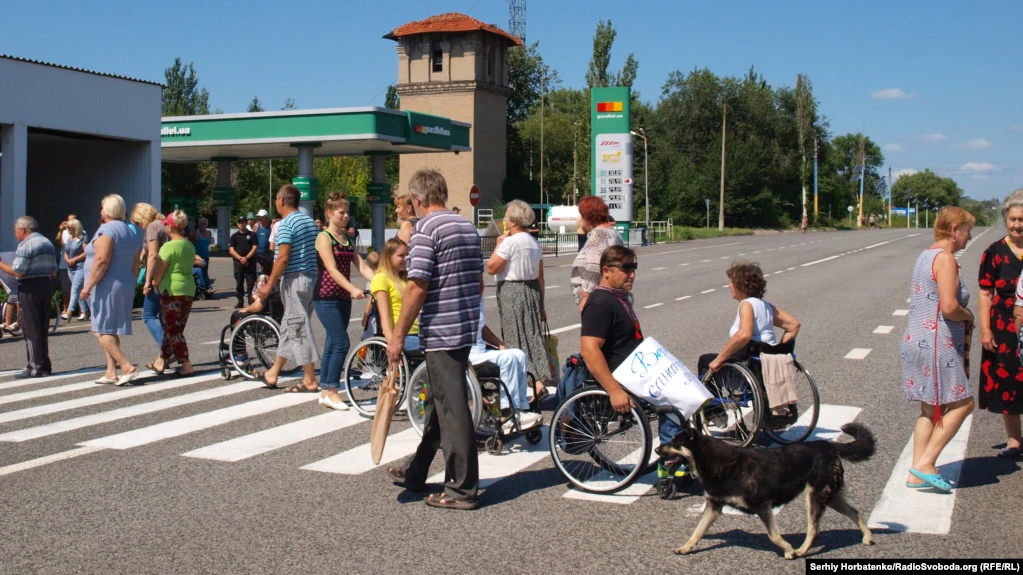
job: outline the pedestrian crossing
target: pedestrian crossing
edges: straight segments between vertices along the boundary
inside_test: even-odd
[[[219,372],[199,373],[188,377],[166,380],[140,379],[145,385],[122,387],[95,385],[95,371],[84,370],[30,381],[37,386],[30,390],[28,385],[6,386],[0,382],[0,444],[26,442],[75,433],[72,448],[26,461],[0,461],[0,477],[103,451],[126,451],[189,435],[195,443],[180,453],[181,457],[229,464],[249,460],[302,443],[358,437],[366,441],[319,460],[298,463],[299,470],[343,476],[363,475],[413,455],[419,444],[419,435],[412,429],[398,424],[388,439],[380,464],[372,464],[369,440],[371,421],[353,411],[323,413],[312,407],[319,394],[264,392],[260,381],[221,381]],[[541,442],[532,445],[521,437],[507,442],[501,455],[479,453],[480,489],[485,489],[537,466],[552,469],[547,438],[549,429],[543,425]],[[645,475],[629,487],[615,494],[595,494],[578,491],[563,484],[561,498],[567,502],[631,504],[650,494],[658,480],[655,472]],[[811,439],[828,440],[839,437],[841,426],[858,418],[861,408],[822,404],[818,424]],[[249,421],[246,430],[259,429],[230,438],[230,423]],[[227,430],[217,435],[217,441],[203,444],[203,433],[219,428]],[[173,410],[174,417],[153,424],[152,416]],[[427,479],[431,483],[443,483],[443,471]],[[131,422],[144,416],[147,425],[135,426]],[[118,422],[116,433],[104,425]],[[181,409],[188,408],[189,414],[181,417]],[[91,429],[104,430],[89,437]],[[237,402],[224,407],[224,400]],[[61,401],[39,403],[49,398]],[[260,426],[262,419],[273,422]]]

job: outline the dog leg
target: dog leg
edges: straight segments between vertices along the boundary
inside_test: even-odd
[[[770,505],[768,505],[756,513],[765,525],[770,541],[784,551],[785,559],[795,559],[794,551],[791,545],[781,537],[777,527],[773,510]]]
[[[807,513],[807,519],[808,523],[806,536],[802,545],[794,551],[794,557],[802,557],[809,551],[818,533],[819,527],[819,522],[826,508],[825,502],[821,501],[820,495],[815,492],[812,487],[808,486],[805,492],[806,497]]]
[[[827,505],[847,517],[857,524],[863,535],[862,544],[868,546],[872,544],[872,534],[867,525],[858,511],[848,503],[844,496],[844,490],[839,490]]]
[[[699,542],[713,523],[720,516],[723,505],[721,503],[717,503],[707,500],[704,513],[693,534],[686,544],[681,547],[674,549],[674,554],[688,554]]]

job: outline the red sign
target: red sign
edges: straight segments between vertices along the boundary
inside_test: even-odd
[[[623,102],[597,102],[597,113],[619,112],[623,112]]]
[[[633,182],[634,181],[630,178],[624,178],[623,182],[624,182],[625,185],[631,185]]]
[[[477,185],[473,185],[470,190],[469,195],[469,200],[472,206],[478,206],[480,199],[480,193],[479,189]]]

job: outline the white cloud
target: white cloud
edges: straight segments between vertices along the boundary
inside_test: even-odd
[[[901,100],[912,99],[916,97],[916,95],[912,93],[907,93],[900,88],[891,88],[871,92],[871,98],[878,100]]]
[[[955,144],[955,148],[963,149],[978,150],[987,149],[993,147],[992,143],[983,138],[974,138]]]
[[[1010,125],[1010,130],[1017,133],[1023,133],[1023,125],[1012,125],[1011,127]]]
[[[895,172],[893,176],[893,181],[897,181],[901,176],[906,175],[910,175],[915,174],[920,172],[916,169],[908,168],[904,168],[906,169],[901,169]]]
[[[889,152],[897,153],[904,152],[908,149],[904,146],[897,143],[890,143],[892,144],[887,144],[883,146],[883,150]]]
[[[968,172],[982,173],[997,170],[996,166],[988,162],[969,162],[961,166],[961,170]]]
[[[947,138],[944,134],[938,133],[934,133],[932,134],[926,134],[921,136],[921,140],[927,143],[934,144],[939,144],[945,141]]]

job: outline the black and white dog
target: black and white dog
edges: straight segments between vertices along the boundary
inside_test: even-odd
[[[819,521],[828,506],[855,521],[863,535],[862,544],[872,544],[872,535],[860,513],[847,502],[844,496],[844,472],[842,458],[854,462],[868,460],[875,452],[875,441],[871,432],[859,423],[848,423],[841,430],[855,439],[850,443],[815,441],[768,449],[736,447],[702,434],[691,428],[685,428],[668,443],[657,448],[656,453],[674,463],[680,458],[685,458],[703,484],[707,508],[687,544],[674,550],[675,554],[687,554],[694,548],[721,513],[723,506],[729,505],[749,514],[756,514],[765,524],[770,540],[784,551],[787,559],[801,557],[808,552],[818,532]],[[800,549],[795,549],[779,535],[772,508],[788,503],[804,491],[807,497],[808,525],[806,537]]]

